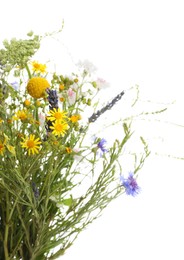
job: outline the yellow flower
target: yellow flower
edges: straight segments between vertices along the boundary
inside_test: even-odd
[[[0,140],[0,155],[3,155],[4,153],[5,147],[4,142],[3,144]]]
[[[41,73],[45,73],[46,71],[46,65],[44,64],[40,64],[40,71]]]
[[[17,114],[12,118],[15,120],[19,120],[20,119],[22,121],[26,120],[28,117],[28,115],[27,110],[19,110],[15,113]]]
[[[3,123],[3,119],[1,117],[0,120],[0,124]]]
[[[70,118],[70,119],[72,122],[73,123],[79,122],[77,121],[81,119],[81,116],[78,114],[75,115],[72,115]]]
[[[51,125],[53,126],[49,126],[51,127],[49,128],[53,130],[52,133],[57,136],[61,136],[59,135],[64,136],[66,133],[66,129],[67,131],[69,127],[68,124],[59,120],[55,120],[57,121]]]
[[[61,111],[60,108],[56,109],[55,107],[54,109],[49,111],[48,113],[51,115],[46,118],[51,121],[59,120],[63,120],[67,118],[66,114],[68,114],[64,111]]]
[[[39,63],[35,61],[33,62],[32,63],[32,67],[33,71],[38,72],[45,73],[46,71],[46,65],[44,64]]]
[[[2,143],[6,144],[9,140],[9,137],[4,133],[3,132],[4,142]]]
[[[40,148],[39,144],[40,146],[41,142],[39,138],[35,139],[35,135],[31,134],[32,135],[25,137],[27,138],[21,138],[23,139],[23,143],[22,141],[21,144],[22,147],[27,149],[28,150],[28,154],[29,156],[32,152],[33,156],[34,154],[40,152],[38,151]]]
[[[9,152],[11,152],[14,156],[15,154],[15,147],[7,144],[6,147],[8,148]]]
[[[24,102],[24,105],[27,107],[29,107],[31,103],[30,100],[26,99]]]
[[[59,90],[61,91],[65,89],[63,88],[65,88],[63,84],[61,84],[59,86]]]
[[[30,79],[27,85],[27,90],[30,95],[34,98],[41,98],[45,96],[45,90],[50,87],[49,83],[48,82],[45,78],[39,77],[34,77]]]
[[[66,147],[66,151],[68,154],[72,153],[72,149],[70,147]]]

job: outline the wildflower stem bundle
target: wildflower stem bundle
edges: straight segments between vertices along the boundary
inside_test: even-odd
[[[132,136],[131,124],[123,123],[121,127],[122,135],[120,140],[115,138],[110,146],[103,136],[103,128],[99,136],[90,132],[97,118],[113,106],[120,100],[124,93],[122,92],[97,113],[86,112],[93,107],[93,101],[100,90],[94,83],[94,79],[90,79],[91,74],[85,69],[80,73],[73,73],[69,76],[47,72],[47,66],[34,60],[34,54],[40,48],[41,37],[29,32],[27,39],[23,40],[12,39],[4,42],[4,48],[0,50],[0,259],[19,259],[26,260],[55,259],[63,254],[72,244],[82,230],[100,215],[103,209],[113,200],[126,191],[128,195],[135,195],[139,191],[135,176],[149,154],[146,142],[140,139],[143,151],[134,166],[135,174],[131,173],[131,178],[125,179],[121,178],[123,168],[122,159],[129,140]]]

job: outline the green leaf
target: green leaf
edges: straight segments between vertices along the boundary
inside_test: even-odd
[[[64,199],[63,202],[64,205],[70,207],[72,205],[73,201],[72,197],[66,199]]]

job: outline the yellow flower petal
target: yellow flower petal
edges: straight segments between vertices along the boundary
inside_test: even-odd
[[[15,147],[10,145],[6,145],[7,149],[8,147],[9,153],[10,151],[13,155],[17,154],[15,152]]]

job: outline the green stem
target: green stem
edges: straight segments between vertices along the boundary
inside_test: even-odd
[[[6,260],[10,259],[9,258],[8,247],[8,242],[9,226],[9,215],[8,217],[9,211],[9,196],[7,192],[6,197],[6,218],[5,222],[6,220],[5,227],[4,242],[4,255]]]
[[[35,101],[35,105],[34,103],[35,107],[34,113],[34,117],[38,123],[39,120],[38,111],[38,108],[36,102],[36,98]]]
[[[29,79],[33,78],[32,77],[30,70],[27,64],[26,63],[25,67],[27,71]]]
[[[16,209],[17,208],[19,218],[22,224],[23,229],[24,229],[27,242],[27,246],[30,254],[32,254],[32,248],[30,244],[30,241],[29,232],[23,219],[22,216],[19,206],[17,205]]]
[[[20,194],[21,196],[22,191],[19,191],[18,195],[17,193],[17,197],[14,203],[14,205],[13,205],[9,215],[8,222],[10,220],[17,204],[19,200]],[[35,164],[38,160],[40,158],[41,154],[39,154],[32,165],[30,167],[27,171],[24,177],[24,180],[26,180],[29,175],[30,171],[31,171]]]
[[[61,256],[64,255],[65,251],[73,244],[71,243],[70,243],[64,248],[62,248],[60,249],[50,257],[49,256],[49,260],[53,260],[56,259],[56,258]]]
[[[4,251],[5,259],[8,260],[9,259],[8,246],[7,244],[8,240],[9,225],[6,223],[5,229],[4,244]]]

